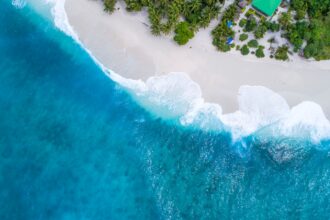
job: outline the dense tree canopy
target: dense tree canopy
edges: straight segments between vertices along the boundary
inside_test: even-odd
[[[298,21],[290,26],[287,35],[288,40],[293,44],[295,50],[300,49],[304,41],[306,41],[306,45],[303,49],[305,58],[314,58],[317,60],[326,59],[330,59],[330,0],[292,0],[291,5],[292,9],[296,11],[296,18]]]

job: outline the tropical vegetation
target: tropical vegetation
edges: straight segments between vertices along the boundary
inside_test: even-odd
[[[255,48],[251,53],[255,53],[256,56],[260,58],[265,56],[264,51],[265,46],[260,44],[259,39],[266,39],[262,42],[269,42],[271,57],[282,60],[288,60],[292,52],[297,53],[301,56],[317,60],[330,59],[330,0],[291,0],[284,10],[273,18],[262,16],[253,9],[249,5],[245,8],[239,8],[238,4],[239,0],[235,0],[232,4],[225,4],[225,0],[122,0],[126,6],[126,10],[130,12],[135,12],[144,11],[148,13],[149,24],[151,33],[155,35],[164,35],[173,36],[173,40],[180,45],[187,44],[200,29],[205,29],[210,25],[213,20],[217,22],[211,33],[213,39],[212,44],[220,51],[225,52],[229,51],[236,46],[240,50],[242,54],[246,54],[248,50]],[[104,10],[111,13],[115,12],[117,0],[103,0],[104,6]],[[277,32],[279,38],[285,38],[279,41],[274,36]],[[247,45],[242,45],[242,41],[250,40]],[[241,32],[237,37],[236,32]]]

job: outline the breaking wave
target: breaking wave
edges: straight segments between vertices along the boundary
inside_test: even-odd
[[[150,77],[147,81],[127,79],[112,71],[107,69],[85,48],[91,56],[109,76],[113,80],[125,88],[131,94],[135,101],[155,115],[167,120],[179,122],[182,126],[191,126],[210,131],[223,131],[230,132],[234,141],[239,141],[253,134],[257,139],[265,141],[279,138],[283,140],[286,138],[308,140],[314,143],[330,139],[330,122],[325,116],[321,107],[317,104],[313,102],[303,102],[291,108],[283,97],[269,89],[262,86],[252,86],[244,85],[239,88],[238,95],[238,99],[239,109],[235,112],[228,114],[223,114],[220,104],[205,102],[199,85],[190,79],[187,74],[178,72],[160,76]],[[49,3],[53,5],[51,11],[53,15],[55,25],[61,30],[82,45],[77,35],[70,25],[64,8],[65,0],[48,0]]]

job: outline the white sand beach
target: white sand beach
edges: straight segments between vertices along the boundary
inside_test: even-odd
[[[101,1],[93,0],[66,0],[65,7],[69,21],[80,40],[100,62],[117,73],[127,78],[145,80],[150,77],[157,75],[167,74],[171,72],[186,72],[194,82],[200,85],[205,101],[219,103],[225,112],[234,112],[237,108],[237,95],[240,85],[259,85],[268,87],[282,96],[293,106],[303,101],[312,101],[321,105],[328,118],[330,118],[330,61],[319,62],[308,61],[298,58],[288,62],[281,62],[267,58],[258,60],[254,55],[244,57],[236,52],[226,53],[219,52],[213,47],[209,29],[198,32],[195,37],[186,45],[182,47],[178,46],[168,37],[154,37],[149,31],[146,13],[131,14],[126,12],[124,5],[117,4],[119,9],[112,15],[105,13]]]

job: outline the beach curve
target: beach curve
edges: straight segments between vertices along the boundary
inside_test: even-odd
[[[329,103],[326,103],[326,96],[330,93],[323,84],[329,76],[328,63],[308,63],[305,61],[300,61],[293,66],[292,62],[284,63],[270,60],[262,61],[258,61],[251,58],[246,58],[242,59],[235,54],[222,54],[217,52],[210,46],[206,46],[207,40],[201,41],[203,46],[196,45],[196,49],[190,47],[194,46],[193,41],[191,46],[180,48],[169,41],[151,36],[147,30],[138,26],[134,17],[134,20],[121,9],[119,20],[125,23],[132,24],[133,21],[137,29],[128,28],[134,35],[136,30],[138,36],[132,37],[136,39],[129,42],[123,36],[119,36],[116,30],[99,29],[107,32],[105,33],[83,30],[80,32],[71,20],[78,19],[81,14],[71,13],[68,9],[73,1],[64,2],[68,15],[68,20],[79,37],[78,41],[88,48],[87,51],[93,54],[96,61],[100,60],[100,65],[114,69],[123,76],[118,75],[111,71],[110,77],[132,91],[132,95],[135,95],[138,102],[151,111],[155,108],[149,108],[156,103],[145,102],[145,93],[150,93],[150,88],[141,80],[152,81],[158,78],[162,79],[178,75],[174,74],[166,74],[173,72],[173,68],[185,68],[179,64],[195,70],[187,71],[183,71],[190,74],[183,73],[186,77],[188,84],[195,84],[197,98],[198,108],[190,103],[196,104],[196,102],[189,100],[190,105],[188,109],[192,108],[196,112],[205,110],[205,106],[210,107],[214,110],[212,112],[220,122],[217,127],[225,121],[230,126],[233,131],[237,130],[242,134],[247,135],[258,130],[261,126],[265,126],[265,120],[258,121],[254,129],[250,129],[249,120],[237,126],[237,121],[242,115],[249,116],[249,113],[241,109],[241,103],[237,97],[237,90],[241,91],[242,85],[264,85],[262,86],[243,86],[243,88],[261,89],[260,92],[264,89],[268,90],[265,86],[274,90],[269,94],[283,96],[290,106],[307,106],[305,105],[296,105],[303,101],[310,100],[315,102],[305,102],[311,109],[321,101],[321,106],[328,117],[329,113]],[[103,19],[110,19],[110,24],[122,30],[127,31],[118,20],[112,20],[107,14],[103,14],[101,4],[94,1],[84,1],[78,8],[87,8],[92,11],[88,4],[92,4],[95,10],[99,11],[97,16]],[[320,118],[325,120],[322,126],[314,125],[315,140],[325,138],[324,134],[330,134],[330,126],[329,122],[323,115],[322,109],[308,118]],[[150,45],[146,47],[138,43],[141,36],[155,39],[151,42],[162,40],[163,44]],[[268,103],[270,111],[273,101],[267,102],[267,97],[264,97],[261,103],[253,102],[253,97],[248,97],[252,102],[251,106],[258,106],[255,110],[267,112],[269,110],[259,109],[265,106],[263,102]],[[196,115],[192,114],[189,109],[181,113],[181,121],[190,123],[195,120],[185,120],[186,116]],[[95,26],[109,24],[108,20],[101,20],[97,22],[90,20]],[[285,115],[267,121],[275,122],[281,119],[288,119],[290,111]],[[318,80],[310,74],[311,69],[316,70],[322,80]],[[110,37],[109,39],[114,39],[115,45],[111,40],[106,42],[98,41],[98,37]],[[197,62],[191,62],[197,59],[207,63],[206,67]],[[316,83],[310,88],[305,88],[303,83],[307,83],[312,84],[312,82]],[[84,23],[79,27],[92,28],[83,22],[78,22],[78,25]],[[219,65],[229,69],[225,70],[226,74],[219,70]],[[166,50],[160,50],[160,48],[169,46],[170,51],[168,55]],[[161,92],[166,93],[171,90],[166,86]],[[149,51],[153,52],[158,51],[154,56],[148,56]],[[167,59],[157,60],[162,55],[166,55]],[[141,89],[140,93],[136,93],[136,84]],[[177,52],[184,62],[178,62]],[[94,44],[103,47],[98,49],[93,47]],[[230,114],[221,114],[223,113],[234,112],[239,106],[239,110]],[[210,69],[210,75],[208,71],[203,72],[203,68]],[[142,25],[145,26],[144,20],[138,20]],[[162,71],[161,67],[170,69],[167,71]],[[314,91],[316,85],[321,92]],[[236,120],[225,120],[228,116]],[[214,104],[210,104],[209,102],[221,103],[223,105]],[[257,81],[260,83],[252,83],[248,80]],[[172,102],[164,107],[173,106]],[[279,76],[275,75],[275,71],[279,71]],[[251,68],[253,73],[245,73],[250,71]],[[170,61],[172,65],[166,66]],[[168,84],[170,89],[174,86]],[[201,57],[204,53],[207,57]],[[88,37],[89,33],[95,33],[93,34]],[[212,59],[217,61],[212,63]],[[240,91],[239,96],[243,96]],[[303,120],[298,123],[303,124]],[[76,7],[73,11],[77,12]],[[142,96],[141,91],[145,92]],[[177,98],[174,96],[172,101]],[[318,136],[319,132],[323,135]],[[133,78],[129,80],[124,78]],[[153,102],[156,99],[152,97]],[[248,90],[246,94],[250,94]],[[140,36],[139,34],[145,32]],[[114,62],[113,66],[110,64]],[[219,83],[220,87],[216,84]],[[163,97],[159,96],[158,99]]]
[[[303,101],[312,101],[321,105],[329,118],[330,112],[330,103],[326,100],[330,94],[330,90],[327,85],[330,80],[330,61],[314,62],[302,60],[296,60],[292,62],[282,62],[268,59],[258,60],[253,57],[243,57],[234,53],[218,53],[210,42],[209,29],[199,32],[193,40],[183,47],[179,47],[166,37],[155,37],[151,35],[147,26],[147,17],[142,14],[128,14],[123,5],[118,5],[119,10],[110,16],[103,11],[101,1],[80,1],[66,0],[65,8],[70,23],[78,34],[81,41],[93,54],[97,59],[107,67],[127,78],[145,80],[150,77],[175,72],[186,72],[193,81],[197,82],[200,86],[206,101],[211,102],[221,103],[224,112],[231,112],[237,109],[238,105],[236,100],[238,88],[242,85],[260,85],[269,88],[278,93],[286,99],[291,107]]]

